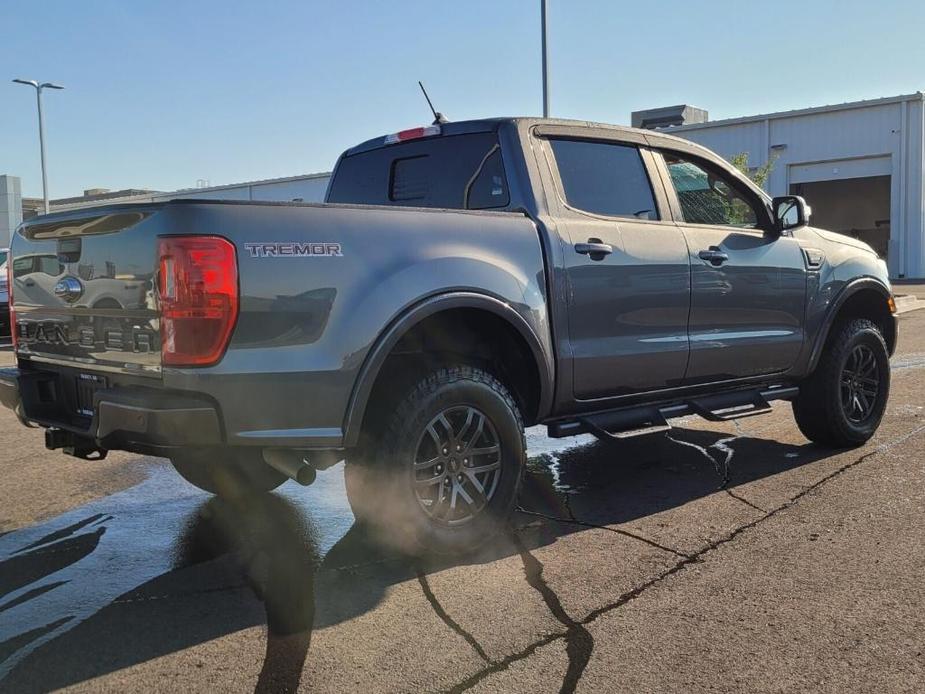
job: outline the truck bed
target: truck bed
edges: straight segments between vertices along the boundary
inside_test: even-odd
[[[65,373],[87,392],[69,404],[82,418],[98,418],[93,391],[118,387],[155,387],[166,392],[190,393],[223,404],[218,414],[222,438],[230,444],[336,446],[342,442],[344,419],[358,373],[381,333],[410,305],[445,291],[475,291],[507,301],[549,344],[543,258],[535,225],[520,213],[320,204],[180,200],[148,205],[121,205],[47,216],[23,225],[12,242],[12,298],[16,319],[20,367]],[[161,307],[158,300],[158,239],[181,234],[217,235],[232,242],[237,258],[239,305],[233,332],[220,361],[203,367],[178,367],[164,363]]]

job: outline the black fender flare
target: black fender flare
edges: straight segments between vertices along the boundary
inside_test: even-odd
[[[540,380],[540,393],[538,415],[540,419],[550,410],[554,390],[552,357],[543,346],[541,341],[526,320],[505,302],[492,296],[475,292],[457,291],[429,297],[407,308],[380,333],[365,359],[354,385],[344,419],[344,448],[355,447],[359,440],[361,426],[373,386],[388,355],[404,334],[415,325],[430,316],[446,310],[458,308],[472,308],[486,310],[504,319],[524,338],[532,353]]]
[[[892,295],[890,289],[880,281],[871,277],[862,277],[848,282],[834,300],[828,310],[824,320],[816,336],[810,356],[807,373],[812,373],[818,364],[822,351],[837,317],[841,309],[848,300],[859,292],[872,289],[880,293],[886,303]],[[895,347],[896,342],[895,323],[895,316],[893,316],[893,335],[883,335],[891,349]]]

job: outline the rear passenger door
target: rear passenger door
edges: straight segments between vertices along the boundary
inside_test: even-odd
[[[549,136],[545,146],[559,196],[549,202],[551,211],[556,204],[568,289],[568,330],[573,366],[573,392],[576,400],[594,400],[677,386],[683,381],[688,356],[687,321],[690,302],[690,260],[683,232],[668,220],[663,189],[653,186],[650,176],[655,171],[651,153],[638,142]]]
[[[692,296],[689,327],[690,359],[686,380],[688,385],[772,374],[787,370],[796,360],[802,345],[806,279],[805,261],[800,246],[792,236],[773,231],[767,207],[759,195],[717,164],[684,152],[665,149],[661,155],[672,204],[690,249]]]

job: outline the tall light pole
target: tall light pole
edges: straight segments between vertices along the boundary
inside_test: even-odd
[[[13,82],[34,87],[36,91],[39,131],[42,177],[44,209],[44,213],[48,214],[50,210],[47,182],[46,161],[44,135],[44,128],[41,93],[43,89],[47,88],[60,90],[64,87],[48,82],[42,83],[32,80],[14,79]]]
[[[550,110],[549,87],[548,56],[547,0],[541,0],[541,23],[542,45],[542,77],[543,99],[543,117],[548,119]]]

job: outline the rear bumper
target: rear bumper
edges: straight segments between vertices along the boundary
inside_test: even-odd
[[[123,386],[96,390],[94,397],[93,417],[81,416],[69,404],[67,376],[53,372],[21,370],[17,368],[0,369],[0,404],[15,411],[21,422],[60,429],[94,442],[99,448],[151,452],[181,447],[217,445],[223,443],[224,437],[217,407],[208,399],[140,386]]]

